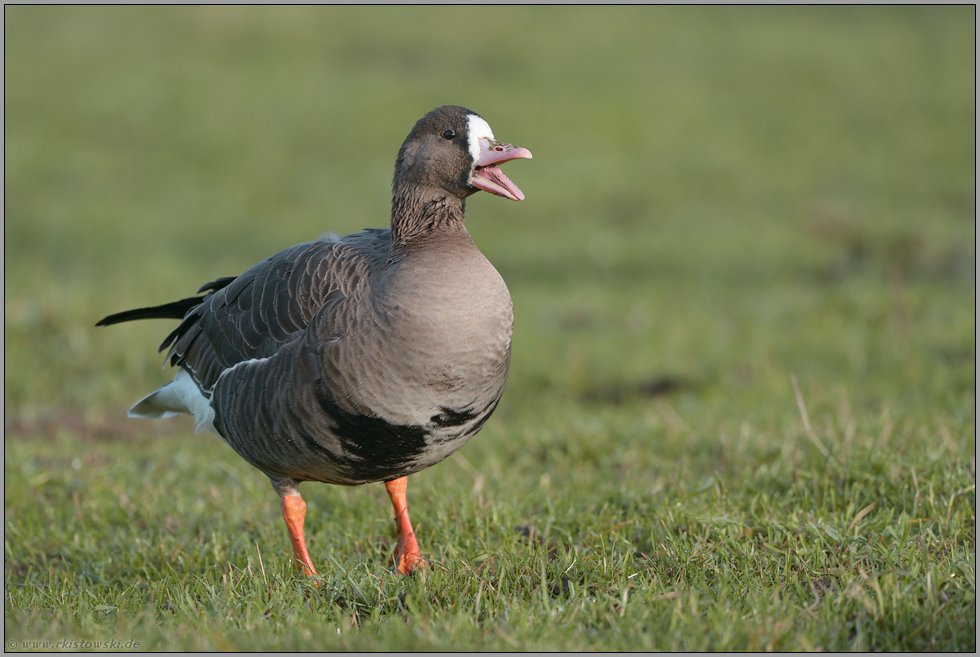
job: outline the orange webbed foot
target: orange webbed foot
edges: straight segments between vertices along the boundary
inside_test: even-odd
[[[422,556],[409,517],[407,505],[407,476],[384,483],[394,508],[398,536],[396,549],[394,557],[395,563],[395,570],[402,575],[407,575],[419,569],[423,568],[426,562]]]
[[[299,494],[282,497],[282,513],[287,526],[293,550],[295,563],[299,569],[303,571],[306,576],[313,578],[317,574],[312,562],[305,543],[303,528],[305,519],[306,506],[305,502]],[[313,586],[317,586],[315,579]]]

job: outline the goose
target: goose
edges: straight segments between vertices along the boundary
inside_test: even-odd
[[[478,432],[499,404],[509,369],[513,320],[512,298],[502,277],[475,245],[464,225],[465,200],[479,190],[519,202],[525,195],[498,168],[502,163],[532,156],[529,150],[497,141],[488,123],[476,112],[457,106],[442,106],[417,121],[398,152],[393,180],[390,229],[369,229],[342,237],[328,237],[290,247],[256,264],[238,277],[219,278],[202,286],[195,296],[158,306],[130,310],[104,317],[97,327],[150,317],[182,320],[158,348],[177,371],[172,381],[138,401],[129,411],[129,417],[153,419],[188,413],[199,429],[214,432],[269,479],[279,497],[297,567],[310,578],[317,575],[303,536],[306,507],[298,486],[305,481],[351,486],[383,481],[394,509],[397,532],[393,569],[404,576],[425,565],[407,510],[407,477],[446,459]]]

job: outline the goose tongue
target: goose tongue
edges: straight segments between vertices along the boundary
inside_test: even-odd
[[[512,160],[524,158],[531,159],[532,155],[529,150],[490,140],[482,137],[479,141],[480,147],[480,156],[476,163],[476,167],[472,175],[471,184],[477,188],[512,200],[519,201],[525,198],[523,192],[507,178],[496,165]]]

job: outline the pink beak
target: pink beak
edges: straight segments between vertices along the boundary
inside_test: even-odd
[[[478,160],[470,182],[474,187],[512,200],[519,201],[525,198],[523,192],[506,177],[496,165],[512,160],[524,158],[531,159],[532,155],[529,150],[498,142],[492,142],[486,138],[481,138],[479,142],[480,146],[480,156]]]

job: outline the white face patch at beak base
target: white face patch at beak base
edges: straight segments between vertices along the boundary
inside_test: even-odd
[[[489,125],[483,118],[474,114],[467,115],[467,145],[474,162],[477,162],[480,158],[481,153],[479,139],[484,138],[488,139],[492,142],[496,141]]]
[[[473,164],[469,179],[470,186],[517,202],[524,199],[524,193],[506,177],[498,168],[500,164],[516,159],[532,157],[530,151],[497,141],[485,120],[475,114],[467,114],[467,147],[473,159]]]

